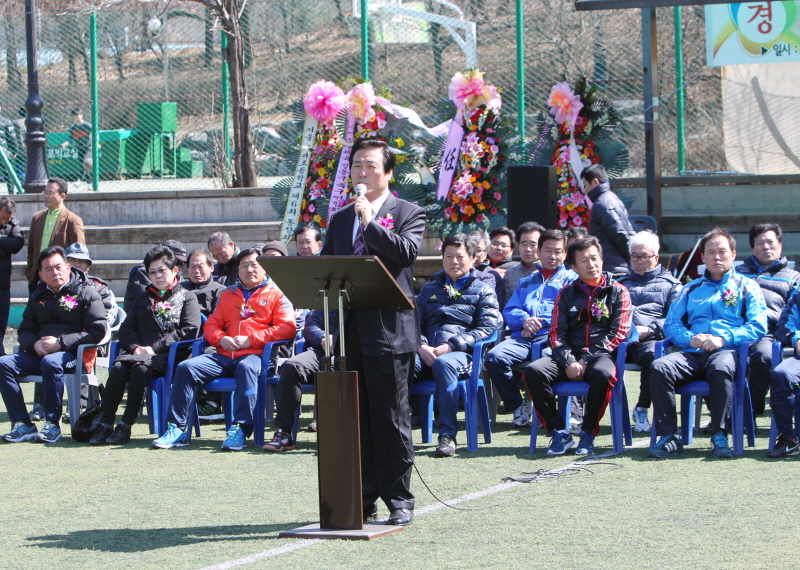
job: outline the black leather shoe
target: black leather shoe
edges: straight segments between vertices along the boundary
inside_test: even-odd
[[[388,520],[387,524],[392,525],[399,525],[403,526],[411,524],[413,521],[413,509],[404,508],[400,508],[392,511]]]
[[[363,520],[364,524],[368,524],[373,523],[377,521],[378,508],[376,503],[371,504],[363,506]]]

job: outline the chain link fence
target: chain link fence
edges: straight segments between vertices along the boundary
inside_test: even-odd
[[[227,104],[219,25],[212,12],[196,2],[173,0],[169,2],[130,2],[97,11],[96,35],[91,34],[90,10],[38,13],[40,79],[48,136],[48,162],[51,174],[64,177],[81,189],[92,189],[92,169],[99,169],[99,190],[205,188],[227,185],[229,146],[225,118]],[[486,73],[486,79],[502,89],[504,118],[518,126],[517,21],[515,3],[508,0],[369,0],[369,80],[390,90],[396,103],[415,109],[429,126],[442,115],[452,74],[474,64]],[[250,0],[243,4],[241,19],[245,43],[245,64],[259,184],[272,185],[272,177],[289,175],[293,166],[284,158],[297,142],[286,124],[293,119],[291,110],[313,81],[359,77],[363,74],[361,0]],[[639,10],[576,12],[571,0],[525,0],[523,4],[525,138],[537,136],[535,116],[545,108],[551,85],[565,79],[573,84],[580,75],[586,76],[624,117],[618,135],[630,151],[629,177],[644,174],[644,113],[642,93],[641,15]],[[730,171],[723,140],[724,109],[738,101],[733,83],[725,100],[721,68],[706,66],[703,6],[682,8],[684,101],[684,165],[679,165],[674,9],[658,8],[659,114],[663,175],[675,175],[680,171]],[[0,113],[24,132],[19,112],[26,99],[24,14],[9,11],[0,26]],[[94,36],[97,48],[99,141],[85,135],[92,115],[91,43]],[[12,165],[24,176],[24,146],[9,134],[4,144]],[[100,144],[99,166],[91,161],[92,144]],[[758,122],[758,107],[750,112]]]

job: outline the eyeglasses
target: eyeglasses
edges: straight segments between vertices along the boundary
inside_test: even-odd
[[[490,245],[499,249],[509,249],[511,248],[510,244],[503,242],[497,242],[493,241]]]
[[[48,196],[53,196],[60,195],[60,192],[56,190],[57,191],[43,191],[42,194]]]
[[[256,262],[249,262],[251,263],[243,264],[239,265],[238,268],[240,270],[245,270],[254,269],[260,267],[260,265]]]
[[[656,257],[655,253],[654,255],[632,255],[631,258],[632,261],[640,262],[644,262],[654,257]]]
[[[166,274],[171,270],[168,268],[164,267],[154,270],[149,270],[148,272],[148,276],[152,278],[155,277],[159,277],[164,275]]]

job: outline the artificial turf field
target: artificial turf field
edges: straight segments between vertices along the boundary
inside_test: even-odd
[[[762,418],[757,447],[730,461],[711,460],[708,438],[700,435],[684,456],[660,461],[646,459],[647,437],[634,434],[634,448],[579,471],[530,484],[509,485],[502,479],[540,470],[557,470],[575,462],[574,449],[558,459],[543,456],[549,439],[540,433],[538,455],[528,455],[529,429],[510,428],[511,415],[499,415],[493,443],[472,454],[460,447],[454,459],[434,459],[434,444],[419,444],[419,430],[414,430],[418,468],[433,491],[446,502],[461,498],[456,507],[474,508],[503,503],[483,510],[459,511],[439,505],[414,473],[411,486],[417,497],[417,520],[403,532],[371,542],[279,540],[278,532],[318,521],[316,453],[313,433],[301,432],[297,450],[274,455],[252,447],[238,453],[220,452],[225,426],[218,424],[203,425],[203,436],[184,449],[151,450],[146,418],[135,425],[131,444],[121,447],[95,447],[70,441],[66,426],[64,440],[54,445],[26,443],[0,445],[3,479],[0,488],[0,568],[108,569],[297,568],[653,568],[795,568],[800,525],[794,493],[800,458],[768,461],[765,457],[768,418]],[[607,417],[596,443],[598,456],[612,449]],[[629,395],[633,400],[639,376],[628,372]],[[306,396],[302,424],[310,422],[312,399]],[[10,425],[4,407],[0,407],[3,430]],[[24,386],[30,402],[33,387]],[[389,516],[382,504],[380,517]]]

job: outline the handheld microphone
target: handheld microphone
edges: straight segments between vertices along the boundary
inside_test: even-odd
[[[364,197],[367,191],[367,188],[365,184],[359,184],[355,186],[356,197]],[[361,213],[358,214],[358,219],[361,220]]]

